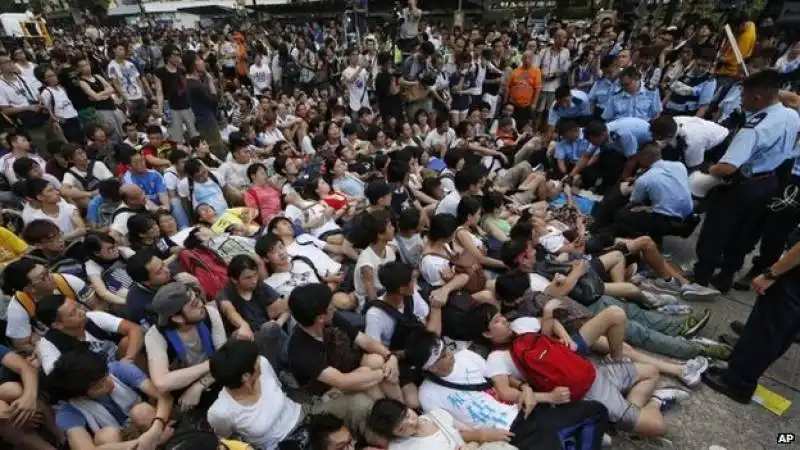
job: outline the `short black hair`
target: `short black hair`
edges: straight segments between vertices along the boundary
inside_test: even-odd
[[[464,160],[466,152],[463,148],[455,147],[447,150],[444,156],[444,161],[447,167],[454,170],[457,168],[459,161]]]
[[[160,125],[151,125],[146,127],[146,134],[149,135],[153,134],[154,135],[162,135],[163,137],[163,131]]]
[[[421,369],[425,362],[429,359],[434,347],[441,339],[438,335],[426,329],[418,329],[410,333],[406,341],[405,349],[406,351],[406,362],[413,368]]]
[[[223,386],[230,389],[238,388],[242,386],[242,377],[246,374],[253,374],[259,359],[259,354],[257,344],[252,341],[237,339],[233,339],[228,341],[213,354],[209,359],[210,372],[214,379]]]
[[[457,207],[457,221],[458,225],[463,225],[471,215],[478,213],[482,208],[482,202],[480,197],[468,196],[461,199]]]
[[[111,178],[104,180],[100,181],[97,186],[98,191],[103,198],[108,200],[112,202],[117,202],[121,201],[121,197],[120,193],[121,183],[118,178]]]
[[[190,157],[189,156],[185,151],[179,149],[175,149],[171,151],[170,152],[168,158],[171,164],[176,165],[177,165],[180,160],[186,158]]]
[[[134,214],[128,218],[127,222],[128,234],[128,239],[132,246],[141,243],[141,235],[147,233],[153,226],[157,226],[157,222],[151,212],[142,212]]]
[[[502,274],[496,280],[495,291],[501,302],[514,302],[525,294],[530,288],[530,275],[517,268]]]
[[[596,120],[598,121],[592,121],[587,124],[584,128],[584,135],[587,137],[595,137],[601,135],[607,131],[607,127],[604,121]]]
[[[274,231],[277,227],[280,222],[288,222],[292,227],[293,225],[292,221],[288,218],[284,216],[274,216],[270,221],[267,226],[267,234],[274,234]]]
[[[250,165],[249,165],[246,172],[249,181],[252,183],[255,176],[260,169],[263,169],[265,173],[268,173],[268,171],[264,165],[265,164],[259,163],[254,163]]]
[[[654,140],[660,140],[670,138],[676,134],[678,127],[673,117],[666,115],[661,115],[650,121],[650,130]]]
[[[33,180],[27,180],[27,186],[26,193],[27,197],[35,199],[39,195],[51,184],[49,182],[43,179],[35,179]]]
[[[65,295],[55,294],[46,296],[38,300],[36,306],[36,318],[49,328],[54,324],[57,318],[59,308],[64,305],[67,299]]]
[[[413,276],[413,270],[406,264],[399,260],[385,264],[378,269],[378,278],[380,282],[388,293],[395,293],[403,287],[408,285],[411,281]]]
[[[419,225],[421,219],[421,215],[419,211],[415,208],[405,208],[398,216],[398,229],[401,231],[412,231],[417,229]]]
[[[3,292],[12,296],[15,292],[24,290],[31,282],[29,275],[34,268],[42,263],[32,259],[23,257],[8,264],[3,271]]]
[[[428,238],[433,241],[436,241],[450,238],[455,232],[458,227],[458,223],[456,217],[450,214],[436,214],[431,220],[429,225]]]
[[[59,235],[61,232],[60,228],[53,222],[47,219],[37,219],[28,223],[20,234],[24,241],[31,245],[39,245]]]
[[[246,254],[240,254],[233,257],[233,258],[228,265],[227,272],[228,277],[232,279],[238,279],[245,270],[249,270],[258,271],[258,266],[255,260],[250,256]]]
[[[20,179],[27,179],[30,172],[34,168],[40,166],[37,162],[30,158],[26,157],[22,157],[13,162],[12,168],[15,175]]]
[[[187,177],[192,178],[202,170],[205,166],[202,160],[198,158],[190,158],[186,163],[184,169],[186,173]]]
[[[570,97],[572,96],[571,92],[571,88],[567,85],[562,85],[564,86],[559,86],[556,90],[554,94],[556,100],[566,97]]]
[[[387,182],[392,183],[402,183],[405,179],[409,172],[409,165],[408,161],[401,160],[393,157],[390,161],[387,171]]]
[[[338,417],[327,412],[322,414],[312,415],[309,420],[308,430],[309,436],[309,442],[312,450],[327,450],[328,438],[330,435],[345,427],[344,421]]]
[[[299,286],[292,290],[288,302],[292,317],[302,326],[312,326],[319,316],[327,313],[328,308],[332,300],[333,293],[326,283],[313,283],[303,286]]]
[[[742,88],[745,90],[751,90],[762,91],[768,96],[774,97],[777,96],[781,86],[781,76],[777,71],[770,69],[764,70],[751,75],[742,82]]]
[[[146,266],[156,257],[154,250],[148,247],[144,247],[140,249],[132,256],[126,260],[126,270],[133,282],[142,283],[149,281],[149,271]]]
[[[511,239],[503,243],[500,253],[501,259],[508,267],[515,267],[517,264],[517,258],[526,251],[531,241],[520,239]]]
[[[255,247],[255,251],[257,255],[263,258],[267,258],[267,256],[276,246],[282,242],[279,237],[274,234],[270,232],[263,235],[256,241]]]
[[[364,215],[361,221],[362,234],[364,241],[371,244],[377,242],[380,235],[386,232],[387,227],[391,224],[392,220],[390,212],[387,210],[378,210]]]
[[[562,136],[571,131],[580,128],[579,124],[575,121],[571,119],[566,118],[562,118],[557,121],[556,125],[556,129],[559,136]]]
[[[641,79],[641,73],[635,67],[631,66],[625,68],[620,72],[619,76],[620,78],[625,77],[634,79],[638,80]]]
[[[478,183],[484,175],[484,171],[478,166],[474,165],[470,165],[457,172],[454,177],[455,188],[460,192],[465,192],[473,185]]]
[[[71,400],[86,396],[91,386],[108,375],[108,367],[106,361],[100,356],[86,349],[77,349],[61,354],[55,363],[52,371],[46,377],[44,385],[48,388],[51,398],[54,402]]]
[[[387,398],[376,400],[366,421],[367,428],[388,439],[396,437],[393,431],[395,427],[403,421],[409,407],[396,400]]]

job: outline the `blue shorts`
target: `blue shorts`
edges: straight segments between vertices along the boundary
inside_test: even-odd
[[[587,357],[591,355],[591,350],[585,340],[579,332],[576,332],[570,336],[577,346],[575,352],[580,355]]]

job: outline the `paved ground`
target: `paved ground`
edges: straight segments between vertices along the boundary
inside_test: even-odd
[[[717,445],[729,450],[754,450],[788,448],[777,444],[776,437],[780,432],[794,432],[800,440],[800,345],[794,345],[786,355],[774,364],[762,379],[761,384],[794,402],[781,418],[754,403],[746,406],[738,404],[702,385],[687,404],[678,406],[665,414],[669,430],[667,438],[671,443],[661,443],[641,442],[631,443],[619,437],[615,442],[613,449],[627,450],[659,448],[672,448],[680,450],[706,450],[712,445]],[[754,293],[733,292],[711,302],[695,303],[694,306],[708,308],[713,311],[711,322],[700,335],[716,340],[720,333],[730,333],[728,323],[734,320],[746,320],[755,299]],[[690,269],[693,256],[694,239],[683,240],[674,239],[665,241],[665,251],[676,263]],[[794,445],[800,447],[800,441]]]

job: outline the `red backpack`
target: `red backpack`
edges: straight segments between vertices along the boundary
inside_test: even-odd
[[[510,353],[515,365],[524,375],[527,381],[533,385],[537,391],[548,392],[560,386],[569,388],[571,401],[581,400],[593,383],[596,375],[596,371],[593,365],[585,358],[577,354],[561,343],[549,337],[536,333],[526,333],[515,338],[511,346]]]
[[[199,249],[181,249],[178,255],[178,259],[184,271],[194,275],[198,280],[207,300],[211,301],[215,299],[219,291],[225,288],[228,282],[227,270],[225,262],[217,255],[208,249],[201,248]]]

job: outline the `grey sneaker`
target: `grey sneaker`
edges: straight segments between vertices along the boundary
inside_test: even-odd
[[[688,387],[693,388],[699,385],[702,379],[702,374],[709,368],[709,362],[707,358],[700,356],[701,357],[696,357],[689,360],[684,363],[682,373],[680,377],[681,381]]]
[[[679,281],[673,277],[669,280],[666,280],[658,278],[653,280],[648,280],[644,288],[656,292],[670,294],[677,294],[682,292],[681,285]]]
[[[704,300],[721,295],[720,291],[710,287],[706,287],[695,283],[690,283],[680,287],[679,290],[683,298],[687,300]]]
[[[658,389],[653,392],[652,397],[658,399],[661,404],[661,412],[666,411],[676,404],[683,402],[689,399],[691,396],[690,392],[680,388],[673,387],[671,388],[666,388]]]

